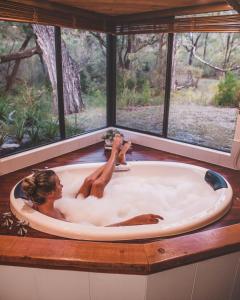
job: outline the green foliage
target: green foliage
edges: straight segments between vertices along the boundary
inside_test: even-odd
[[[68,123],[67,123],[65,128],[66,130],[66,136],[69,137],[75,136],[81,134],[85,132],[80,128],[76,127],[75,126]]]
[[[55,137],[57,134],[58,127],[52,117],[51,108],[52,102],[50,89],[44,86],[37,88],[29,86],[26,82],[21,86],[16,86],[13,92],[7,96],[2,97],[3,99],[7,99],[7,102],[0,101],[0,113],[1,119],[5,121],[9,128],[8,135],[15,139],[20,144],[21,144],[25,134],[30,144],[37,144],[44,140],[48,140]]]
[[[33,125],[29,127],[28,127],[26,131],[30,139],[30,143],[34,145],[39,144],[40,141],[43,140],[42,130],[40,121],[38,122]]]
[[[131,91],[135,89],[136,85],[136,80],[133,79],[135,78],[128,78],[125,83],[125,87],[129,90]]]
[[[218,91],[214,98],[215,102],[216,105],[223,106],[238,107],[240,99],[240,80],[238,80],[234,74],[230,72],[228,72],[225,77],[225,78],[220,81],[218,85]]]
[[[4,121],[3,122],[7,121],[9,112],[9,104],[7,102],[5,97],[0,97],[0,121]]]
[[[24,112],[23,113],[19,112],[16,112],[14,115],[13,119],[10,123],[9,128],[9,132],[10,136],[14,137],[20,145],[20,142],[21,144],[23,138],[26,131],[25,124],[26,120]]]
[[[78,121],[78,116],[79,115],[75,114],[74,115],[70,117],[72,118],[68,117],[68,119],[65,119],[65,126],[66,136],[70,137],[73,136],[83,133],[85,131],[79,126]]]
[[[44,122],[42,125],[42,136],[43,136],[45,140],[50,141],[54,140],[58,135],[59,137],[59,124],[57,120],[51,120]]]
[[[83,95],[84,97],[85,102],[87,107],[102,107],[106,106],[106,94],[101,91],[102,90],[97,89],[95,90],[91,90],[89,94]]]
[[[2,121],[0,121],[0,145],[1,145],[3,144],[6,137],[8,133],[8,128],[7,124]]]
[[[162,93],[158,93],[158,97],[154,96],[153,95],[157,94],[154,88],[150,86],[150,84],[149,80],[142,77],[137,77],[136,80],[130,79],[129,78],[125,80],[119,76],[118,93],[118,107],[121,108],[132,106],[136,106],[157,105],[162,104],[163,98],[163,97]]]

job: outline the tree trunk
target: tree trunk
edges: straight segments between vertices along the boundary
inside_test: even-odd
[[[63,82],[64,104],[65,114],[77,113],[82,110],[83,110],[84,106],[81,95],[80,78],[79,69],[77,63],[71,58],[63,40],[62,42],[62,53],[63,75]],[[54,110],[57,111],[57,84],[55,64],[55,51],[54,28],[50,26],[35,25],[35,23],[32,27],[35,34],[37,38],[37,42],[40,47],[42,51],[43,58],[47,68],[53,91],[53,96]]]
[[[165,38],[166,34],[164,33],[159,33],[158,36],[158,52],[156,60],[155,69],[157,71],[154,71],[152,76],[152,80],[151,80],[155,88],[156,87],[157,88],[157,92],[156,95],[158,95],[164,90],[165,86],[166,66],[166,52],[164,49],[165,43],[166,45],[166,40]]]
[[[13,84],[15,79],[20,65],[21,59],[19,59],[15,61],[11,74],[7,77],[7,81],[5,90],[6,92],[10,90]],[[25,50],[32,36],[33,35],[27,35],[26,39],[25,40],[19,50],[20,51],[21,51]]]
[[[205,35],[204,46],[203,59],[205,60],[206,59],[207,49],[207,45],[208,37],[209,33],[206,33]]]
[[[189,35],[189,38],[191,42],[194,47],[195,48],[191,47],[191,48],[189,52],[189,56],[188,65],[192,65],[193,61],[194,52],[194,48],[195,50],[197,50],[198,42],[201,35],[201,33],[197,35],[195,42],[194,40],[194,36],[191,32]]]
[[[230,44],[231,33],[228,33],[227,36],[227,40],[225,50],[224,60],[223,65],[223,69],[225,69],[227,65],[228,54],[229,50]]]

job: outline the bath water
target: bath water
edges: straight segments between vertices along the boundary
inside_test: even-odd
[[[104,197],[100,199],[90,196],[85,199],[80,196],[76,199],[74,197],[83,181],[84,177],[73,180],[67,171],[60,179],[64,186],[63,191],[63,197],[54,203],[55,207],[62,212],[67,220],[71,222],[95,226],[103,226],[108,225],[126,220],[137,215],[151,213],[161,215],[165,220],[159,222],[172,223],[181,221],[186,222],[186,217],[193,219],[199,215],[204,211],[213,209],[217,194],[203,181],[192,181],[189,176],[160,176],[148,176],[145,178],[142,176],[130,176],[127,172],[123,174],[114,174],[111,180],[105,189],[104,193]],[[214,201],[209,201],[210,196]]]

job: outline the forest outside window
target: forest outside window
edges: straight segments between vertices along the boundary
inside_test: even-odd
[[[172,139],[223,151],[230,152],[232,147],[240,98],[240,37],[239,33],[180,33],[175,35],[173,49],[172,72],[172,81],[169,120],[168,133],[168,137]]]
[[[179,33],[174,35],[172,59],[170,105],[167,138],[223,151],[231,152],[240,98],[240,33]],[[0,157],[60,140],[58,113],[58,85],[56,68],[54,27],[33,24],[9,22],[0,22]],[[163,125],[164,99],[169,99],[165,92],[167,68],[168,34],[160,33],[157,34],[140,34],[117,36],[117,56],[116,126],[162,136],[167,123]],[[106,127],[106,35],[77,29],[61,28],[61,36],[63,83],[63,94],[65,114],[60,120],[65,121],[66,137],[69,137]]]
[[[5,22],[0,22],[0,38],[1,42],[0,53],[0,156],[4,156],[41,145],[59,140],[59,132],[57,100],[54,37],[54,27],[23,23]]]
[[[167,58],[167,34],[163,33],[157,34],[144,34],[128,35],[119,36],[117,40],[117,101],[116,122],[117,126],[121,126],[142,131],[153,133],[158,135],[162,135],[163,120],[166,72]]]
[[[63,77],[63,89],[64,97],[65,117],[66,137],[70,137],[75,135],[105,127],[106,125],[106,34],[84,31],[77,29],[72,29],[62,28],[61,32],[62,42],[62,55]]]

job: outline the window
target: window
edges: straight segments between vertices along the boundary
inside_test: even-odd
[[[70,29],[62,28],[62,52],[63,74],[63,85],[65,112],[66,137],[68,137],[83,133],[94,129],[98,129],[106,126],[106,39],[105,34],[96,33],[74,29]]]
[[[161,34],[148,34],[121,36],[117,38],[117,104],[116,121],[117,125],[133,129],[154,133],[160,135],[162,134],[162,128],[164,105],[165,85],[167,50],[167,34],[159,33]]]
[[[225,151],[230,152],[234,135],[240,97],[240,71],[239,67],[240,59],[240,35],[237,33],[183,33],[181,34],[175,34],[173,49],[172,80],[169,120],[168,137],[172,139],[198,145]]]
[[[54,33],[54,27],[37,25],[24,23],[4,22],[0,22],[0,38],[1,42],[0,53],[1,60],[0,69],[0,156],[8,155],[16,152],[59,140],[59,132],[57,102],[55,62]]]

